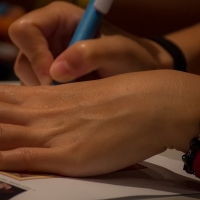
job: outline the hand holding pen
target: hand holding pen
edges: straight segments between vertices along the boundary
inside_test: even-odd
[[[89,38],[93,38],[104,14],[102,14],[93,7],[92,11],[92,15],[96,14],[96,18],[86,17],[87,19],[82,18],[84,12],[81,8],[65,2],[54,2],[43,8],[31,12],[19,19],[11,25],[9,33],[13,41],[20,51],[15,64],[15,72],[23,85],[51,85],[53,80],[64,83],[69,82],[92,72],[96,71],[99,78],[103,78],[119,74],[156,68],[157,64],[153,55],[142,44],[147,41],[139,43],[140,38],[134,36],[129,38],[130,34],[124,35],[125,32],[103,21],[99,31],[99,37],[94,39]],[[94,0],[89,6],[89,12],[94,4]],[[80,31],[84,26],[87,30]],[[79,23],[82,20],[86,25]],[[76,33],[74,33],[77,27]],[[102,0],[98,2],[103,2]]]
[[[114,0],[90,0],[90,1],[82,18],[71,40],[69,44],[69,47],[79,41],[90,39],[94,38],[100,25],[104,15],[107,14]],[[64,61],[62,64],[62,57],[60,63],[63,66],[68,69],[69,68],[69,64]],[[77,77],[79,77],[83,75],[84,74],[77,74]],[[52,85],[56,85],[58,83],[54,81]],[[64,75],[66,72],[66,68],[65,70]]]
[[[166,57],[166,51],[148,39],[134,36],[124,37],[124,32],[119,36],[120,31],[113,31],[114,36],[104,36],[109,31],[99,31],[102,37],[92,40],[80,40],[68,48],[70,41],[79,22],[82,17],[83,11],[75,6],[62,2],[58,2],[24,16],[10,27],[10,33],[13,40],[19,48],[20,52],[15,67],[16,72],[22,82],[27,85],[51,84],[52,79],[65,82],[74,79],[96,69],[101,78],[129,72],[149,70],[149,72],[129,73],[96,81],[60,85],[56,87],[36,87],[0,86],[1,127],[2,131],[1,144],[1,155],[0,170],[46,172],[70,176],[86,176],[97,175],[117,170],[150,157],[163,151],[168,147],[187,152],[191,139],[199,135],[199,98],[199,77],[188,73],[183,73],[172,70],[150,70],[157,69],[163,64],[166,68],[167,62],[162,62],[157,58]],[[189,32],[182,31],[177,34],[187,39],[199,34],[200,25],[191,28]],[[186,56],[198,55],[196,48],[197,40]],[[69,65],[58,65],[62,59]],[[57,62],[57,72],[54,67]],[[192,63],[196,60],[193,56]]]
[[[53,3],[41,10],[35,11],[21,18],[12,25],[10,29],[10,35],[15,44],[18,46],[21,51],[18,57],[15,67],[16,74],[25,85],[49,84],[51,81],[51,73],[50,67],[54,64],[58,64],[54,59],[61,54],[70,46],[76,42],[82,40],[89,39],[94,37],[103,17],[103,15],[107,13],[113,1],[114,0],[91,0],[85,13],[75,33],[73,38],[71,39],[78,23],[82,16],[83,11],[77,7],[67,3]],[[67,79],[71,79],[70,74],[69,74]],[[56,72],[60,70],[57,68]],[[61,27],[58,26],[60,23]]]

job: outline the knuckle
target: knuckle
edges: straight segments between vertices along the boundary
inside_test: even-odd
[[[26,30],[27,32],[28,25],[29,27],[32,22],[24,17],[21,18],[11,24],[8,31],[9,32],[9,36],[15,41],[18,37],[23,37],[23,34]]]
[[[93,51],[92,50],[89,45],[89,42],[81,41],[80,41],[76,43],[75,46],[76,51],[81,55],[82,55],[82,58],[87,58],[91,56]]]
[[[93,51],[90,47],[87,42],[78,42],[74,45],[73,54],[73,55],[77,55],[76,59],[75,60],[75,64],[78,61],[78,63],[74,65],[74,66],[78,68],[80,67],[80,62],[83,67],[85,65],[92,60],[94,56],[94,52]],[[78,59],[77,58],[78,56]]]
[[[17,33],[19,29],[18,22],[19,21],[16,21],[12,23],[9,27],[8,32],[10,37],[12,38],[15,34],[16,33]]]
[[[31,165],[34,161],[33,160],[33,152],[29,149],[20,149],[19,151],[19,155],[21,158],[21,160],[24,165],[26,169],[29,169]]]
[[[124,37],[125,36],[119,35],[114,35],[116,36],[112,36],[112,40],[113,44],[117,44],[123,47],[126,47],[127,45],[128,43],[129,45],[130,41],[129,39]]]
[[[0,139],[3,139],[4,138],[6,134],[5,133],[6,131],[4,130],[6,129],[1,126],[3,125],[0,125]]]

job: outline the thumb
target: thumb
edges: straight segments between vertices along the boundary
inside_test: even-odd
[[[104,37],[96,39],[77,42],[65,51],[55,60],[50,69],[50,73],[52,78],[56,81],[61,82],[68,82],[78,78],[91,72],[97,69],[101,76],[102,77],[106,77],[123,73],[131,72],[131,63],[132,57],[131,52],[134,52],[130,44],[131,40],[122,36],[104,36]]]
[[[50,68],[50,74],[53,79],[54,80],[60,82],[68,82],[87,74],[96,69],[94,66],[92,59],[93,59],[95,53],[93,51],[93,43],[96,43],[95,40],[89,40],[85,41],[81,41],[76,43],[70,47],[66,49],[63,53],[59,55],[53,63]]]

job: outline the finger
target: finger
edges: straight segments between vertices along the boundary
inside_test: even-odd
[[[0,124],[0,150],[8,150],[15,149],[21,147],[38,147],[44,144],[44,139],[43,135],[44,130],[41,130],[37,129],[37,132],[35,132],[29,127],[15,125],[5,124]]]
[[[49,68],[51,64],[53,61],[53,56],[51,52],[49,50],[48,43],[44,36],[39,29],[35,27],[28,23],[23,22],[25,23],[21,23],[21,25],[16,28],[14,27],[16,27],[15,23],[11,26],[10,30],[10,34],[13,41],[19,48],[21,50],[28,60],[30,64],[26,67],[32,67],[34,72],[38,78],[41,84],[49,84],[51,81],[49,72]],[[23,77],[24,79],[24,70],[22,67],[28,62],[23,59],[22,63],[24,64],[21,67],[16,69],[16,72],[19,77]],[[27,75],[27,77],[25,81],[32,77]],[[22,71],[18,70],[22,68]]]
[[[57,48],[60,52],[60,47],[58,48],[57,47],[68,43],[74,31],[76,25],[81,17],[82,13],[81,9],[69,4],[62,2],[55,2],[41,9],[35,10],[24,16],[12,24],[9,29],[9,33],[11,38],[28,59],[33,69],[41,84],[51,84],[51,78],[49,73],[49,69],[54,59],[54,51],[58,55]],[[56,44],[56,46],[52,46],[51,43]],[[49,50],[52,49],[52,52]],[[68,10],[68,12],[65,11]]]
[[[69,48],[58,57],[51,66],[50,73],[53,79],[59,82],[67,82],[82,76],[91,72],[98,69],[102,74],[106,70],[105,76],[107,76],[130,72],[132,69],[132,60],[133,60],[131,52],[134,52],[130,44],[132,41],[121,36],[110,36],[108,37],[104,37],[97,39],[85,41],[78,42],[74,45]]]
[[[16,60],[14,67],[15,73],[20,80],[25,85],[29,85],[27,86],[34,85],[40,85],[40,83],[37,77],[36,76],[34,71],[31,65],[31,64],[25,55],[21,52],[20,52]]]
[[[13,85],[12,86],[10,85],[0,85],[0,102],[1,107],[2,106],[4,105],[1,105],[3,103],[5,103],[17,105],[21,103],[21,101],[19,97],[18,98],[19,90],[17,90],[21,87]]]
[[[60,170],[60,166],[61,164],[62,158],[60,158],[60,152],[59,150],[55,148],[50,149],[42,148],[21,148],[17,149],[8,151],[1,151],[0,154],[0,170],[7,171],[29,172],[40,172],[51,173],[55,173],[59,174]]]
[[[22,86],[26,86],[25,82],[24,84],[23,81],[20,81],[20,85]]]
[[[34,118],[35,113],[34,112],[32,109],[28,109],[24,108],[21,106],[5,103],[0,103],[0,123],[8,124],[19,125],[27,125],[29,121],[29,119],[33,120]]]
[[[9,104],[17,105],[21,105],[27,98],[31,96],[34,91],[33,86],[31,91],[30,88],[31,87],[24,87],[17,85],[8,85],[2,84],[4,85],[0,85],[0,107],[9,106],[11,105]],[[4,104],[5,103],[7,104]]]

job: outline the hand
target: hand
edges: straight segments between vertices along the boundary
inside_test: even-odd
[[[53,87],[49,86],[32,87],[12,86],[0,86],[0,170],[13,171],[21,171],[54,173],[69,176],[89,176],[102,174],[112,172],[139,162],[163,151],[167,148],[175,148],[182,151],[187,151],[189,147],[189,143],[191,139],[199,134],[199,126],[200,116],[199,101],[200,97],[199,86],[199,77],[194,75],[178,72],[159,70],[127,74],[105,79],[93,81],[67,84]]]
[[[69,48],[67,48],[68,44],[77,25],[83,13],[83,10],[71,4],[62,2],[56,2],[36,11],[31,12],[18,20],[10,27],[10,37],[19,48],[20,50],[15,66],[15,71],[20,80],[26,85],[50,84],[53,79],[60,82],[67,82],[76,79],[93,71],[97,70],[98,76],[103,78],[124,73],[161,68],[163,67],[162,64],[163,57],[167,59],[171,57],[161,48],[153,42],[146,39],[139,38],[128,34],[104,22],[100,30],[100,38],[91,40],[78,42]]]
[[[10,36],[13,41],[18,47],[20,51],[16,62],[15,69],[16,74],[24,84],[29,85],[49,84],[53,81],[50,75],[50,67],[55,59],[67,46],[79,21],[83,14],[83,10],[71,4],[62,2],[56,2],[36,11],[31,12],[24,16],[19,19],[10,26],[9,32]]]

